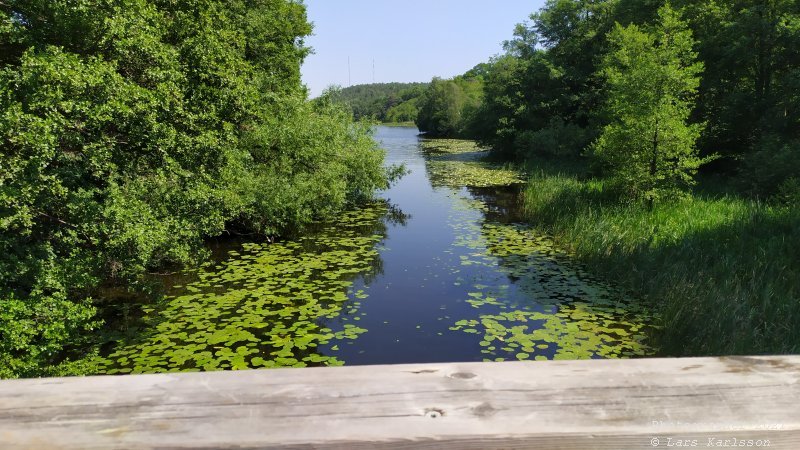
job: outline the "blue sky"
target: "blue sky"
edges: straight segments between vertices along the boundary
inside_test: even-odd
[[[512,37],[515,24],[525,21],[529,15],[543,6],[544,0],[305,0],[309,18],[314,24],[314,36],[309,37],[305,42],[315,50],[306,60],[302,68],[303,81],[310,88],[312,97],[320,94],[325,87],[336,84],[346,87],[348,83],[348,56],[350,60],[350,82],[353,85],[373,82],[373,58],[375,65],[375,82],[402,81],[428,81],[434,76],[448,78],[462,73],[502,51],[502,42]]]

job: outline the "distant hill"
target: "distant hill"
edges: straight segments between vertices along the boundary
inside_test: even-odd
[[[341,89],[334,96],[334,100],[349,105],[356,119],[369,118],[388,123],[413,122],[416,118],[419,109],[417,105],[418,99],[430,83],[394,83],[380,83],[357,85]]]

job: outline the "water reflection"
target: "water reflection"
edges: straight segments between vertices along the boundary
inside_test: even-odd
[[[367,330],[348,323],[337,327],[343,316],[358,321],[360,301],[367,297],[363,289],[351,289],[356,281],[367,284],[383,273],[382,260],[376,247],[386,238],[387,224],[399,226],[409,219],[400,209],[381,201],[343,214],[334,224],[321,225],[318,230],[296,240],[274,243],[242,243],[226,252],[227,257],[183,276],[190,281],[184,285],[174,285],[162,306],[143,309],[146,314],[140,329],[117,338],[116,346],[97,362],[101,374],[204,370],[286,366],[337,365],[343,362],[318,348],[333,341],[350,341]]]
[[[545,237],[519,223],[520,174],[510,167],[485,162],[475,145],[461,141],[424,141],[410,128],[378,128],[376,136],[387,150],[387,164],[404,163],[411,172],[381,196],[383,200],[347,213],[333,223],[321,224],[308,235],[272,244],[249,242],[217,244],[215,263],[164,281],[169,285],[164,304],[145,307],[140,325],[112,338],[98,364],[98,372],[115,373],[229,369],[288,366],[570,358],[621,357],[648,354],[646,331],[650,318],[621,293],[584,272]]]

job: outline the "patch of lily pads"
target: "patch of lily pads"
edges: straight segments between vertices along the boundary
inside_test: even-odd
[[[613,358],[649,355],[653,351],[646,343],[646,336],[642,331],[644,324],[635,320],[625,320],[603,308],[598,308],[590,303],[578,302],[560,305],[551,311],[535,311],[520,309],[499,312],[495,314],[481,314],[478,319],[459,320],[449,329],[482,336],[480,345],[487,361],[514,359],[523,360]]]
[[[380,262],[376,247],[384,237],[381,219],[387,212],[386,203],[378,203],[343,214],[334,224],[324,225],[316,232],[293,241],[260,244],[254,243],[243,244],[240,251],[232,251],[225,261],[202,268],[192,282],[174,288],[174,295],[169,296],[161,306],[145,310],[144,327],[148,332],[131,339],[118,342],[106,356],[96,360],[97,372],[109,374],[221,370],[266,367],[296,367],[344,364],[334,355],[339,343],[350,342],[368,330],[348,322],[359,319],[359,303],[369,295],[363,290],[353,291],[354,280],[375,270]]]
[[[506,277],[506,285],[496,281],[490,284],[474,283],[463,300],[476,309],[476,317],[457,320],[450,329],[480,336],[481,353],[488,362],[500,360],[612,358],[642,356],[655,353],[647,343],[653,317],[623,293],[587,273],[569,260],[569,255],[554,247],[549,238],[522,224],[468,220],[452,220],[456,238],[454,247],[460,249],[460,263],[467,271],[485,267]],[[487,204],[474,198],[461,196],[457,209],[487,212]]]
[[[481,187],[504,186],[525,183],[524,173],[511,165],[495,163],[488,160],[488,151],[481,148],[475,141],[450,139],[421,140],[420,147],[426,156],[426,168],[431,182],[434,187],[444,186],[458,188],[466,186],[473,187]]]
[[[504,360],[609,358],[651,355],[655,351],[647,343],[653,317],[623,293],[587,273],[580,267],[570,262],[570,255],[554,246],[548,237],[522,224],[492,222],[485,220],[490,208],[485,202],[471,196],[457,195],[455,210],[483,212],[484,220],[474,220],[471,215],[460,214],[451,217],[460,264],[464,269],[505,276],[505,282],[496,279],[488,284],[475,282],[463,300],[476,310],[476,317],[457,320],[450,330],[481,336],[480,349],[486,361]],[[505,186],[524,182],[524,174],[511,167],[505,167],[487,161],[486,154],[474,142],[454,140],[428,140],[420,144],[427,157],[427,169],[433,185],[455,188]],[[454,285],[468,282],[459,275]]]
[[[424,139],[420,141],[420,148],[428,154],[457,154],[481,152],[487,153],[488,149],[481,147],[475,140],[451,139]]]

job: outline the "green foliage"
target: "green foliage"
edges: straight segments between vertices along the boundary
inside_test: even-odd
[[[695,144],[703,126],[696,124],[687,124],[699,83],[702,64],[695,61],[696,55],[692,49],[694,42],[690,32],[674,10],[667,6],[659,10],[659,23],[651,32],[643,31],[637,25],[619,26],[608,36],[613,49],[605,57],[602,73],[606,80],[606,114],[612,122],[603,128],[602,134],[593,146],[593,151],[610,169],[616,181],[635,197],[653,201],[676,193],[693,183],[693,175],[706,160],[698,157]]]
[[[485,73],[484,102],[470,132],[505,157],[520,159],[542,156],[577,157],[614,118],[600,107],[608,94],[599,71],[612,46],[609,37],[615,23],[649,30],[658,19],[658,9],[667,3],[662,0],[548,0],[543,8],[514,30],[515,38],[505,44],[507,53],[490,61]],[[736,176],[755,194],[773,194],[787,174],[774,172],[760,166],[779,167],[786,161],[786,149],[794,147],[800,128],[800,64],[800,4],[795,0],[767,0],[754,2],[705,0],[701,1],[675,0],[696,40],[697,59],[705,68],[690,111],[690,121],[705,124],[697,141],[701,156],[720,154],[720,159],[705,169]]]
[[[73,2],[14,0],[0,4],[0,152],[0,376],[48,374],[68,365],[88,334],[99,327],[94,311],[105,290],[121,286],[133,291],[146,291],[145,273],[165,266],[195,262],[203,257],[202,240],[232,227],[271,235],[299,228],[314,220],[331,216],[349,204],[370,196],[376,188],[386,187],[390,175],[382,167],[383,156],[364,125],[354,124],[346,113],[325,99],[310,104],[300,83],[299,66],[307,52],[302,39],[311,32],[302,3],[285,0],[260,0],[163,2],[152,0],[84,0]]]
[[[782,184],[800,175],[800,140],[787,141],[778,135],[773,134],[762,138],[758,150],[746,156],[741,172],[742,176],[739,181],[742,188],[758,195],[768,196],[776,194],[781,188]]]
[[[791,177],[793,178],[788,178],[779,186],[776,198],[781,202],[789,206],[796,206],[800,205],[800,178]]]
[[[734,0],[671,1],[685,19],[685,25],[666,9],[664,0],[550,0],[528,23],[517,26],[514,39],[506,44],[507,53],[492,60],[485,78],[484,101],[475,130],[480,139],[507,157],[530,160],[532,177],[524,195],[528,220],[551,233],[594,271],[604,274],[654,302],[661,312],[660,343],[666,355],[796,352],[798,343],[798,274],[797,183],[800,124],[800,2],[793,0],[738,1]],[[718,176],[730,196],[720,198],[697,194],[654,205],[649,212],[620,191],[621,185],[637,196],[654,200],[692,185],[699,165],[718,153],[721,157],[701,170]],[[593,141],[597,144],[588,159],[575,158]],[[616,179],[586,177],[607,175],[610,168]],[[756,197],[769,197],[770,203],[761,203]]]
[[[484,100],[476,115],[472,131],[478,139],[491,146],[495,152],[511,153],[513,149],[512,143],[517,139],[518,124],[522,122],[524,113],[533,105],[523,97],[531,91],[523,90],[519,80],[525,64],[522,59],[509,55],[491,60],[487,73],[484,78]],[[524,102],[526,107],[520,107]]]
[[[384,116],[384,123],[413,123],[416,119],[419,112],[419,97],[414,97],[388,108]]]
[[[461,114],[465,99],[463,91],[459,85],[454,82],[434,78],[429,87],[425,92],[416,121],[416,125],[420,130],[435,136],[456,136],[459,130],[461,122]]]
[[[530,17],[530,22],[518,25],[514,31],[515,38],[505,43],[507,54],[492,60],[485,76],[484,105],[477,119],[476,136],[506,157],[523,160],[535,156],[562,156],[577,157],[598,133],[595,114],[602,97],[599,78],[595,76],[601,58],[607,47],[605,36],[614,23],[612,13],[615,2],[579,0],[549,0],[541,10]]]
[[[469,133],[472,123],[473,117],[477,112],[482,101],[482,79],[476,74],[477,78],[464,76],[458,77],[451,80],[433,79],[419,100],[419,112],[415,120],[417,127],[431,136],[440,137],[469,137]]]
[[[564,122],[561,118],[555,117],[544,127],[535,131],[527,130],[517,133],[514,138],[514,147],[517,154],[523,158],[529,155],[553,156],[562,158],[575,156],[575,149],[583,148],[590,139],[588,130],[573,123]]]
[[[796,0],[725,1],[682,1],[699,44],[697,48],[706,67],[699,105],[699,114],[709,125],[703,144],[726,156],[746,161],[751,152],[758,151],[776,139],[796,138],[800,123],[800,112],[797,108],[800,46],[800,5]]]
[[[295,97],[280,103],[280,113],[266,120],[264,125],[245,133],[242,142],[252,156],[255,170],[246,177],[237,177],[231,181],[239,200],[245,203],[236,223],[264,234],[272,235],[307,224],[316,219],[331,217],[346,205],[369,198],[375,190],[388,187],[387,172],[382,168],[383,152],[372,139],[369,125],[365,123],[351,123],[346,109],[324,96],[311,103]]]
[[[357,120],[366,119],[375,120],[385,123],[402,123],[413,122],[418,112],[418,100],[428,83],[374,83],[372,84],[357,85],[339,89],[333,89],[330,94],[334,101],[345,105],[352,110],[353,117]]]
[[[1,298],[0,325],[3,331],[0,343],[0,378],[43,375],[55,376],[72,372],[76,366],[74,362],[68,360],[57,362],[45,368],[37,366],[42,361],[51,361],[63,354],[65,345],[79,347],[87,342],[86,333],[93,331],[99,325],[94,317],[95,311],[88,299],[77,301],[66,298],[68,288],[59,285],[58,273],[42,271],[40,276],[49,278],[40,282],[26,299],[15,298],[13,293]],[[24,353],[24,357],[15,356]]]

